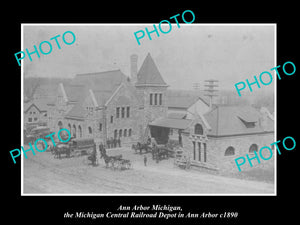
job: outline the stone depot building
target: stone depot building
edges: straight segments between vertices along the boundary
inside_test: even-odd
[[[195,108],[194,113],[189,110],[180,112],[181,116],[174,117],[168,113],[167,85],[149,52],[140,68],[137,67],[137,55],[131,55],[131,74],[130,78],[123,74],[120,70],[116,70],[76,75],[69,84],[58,84],[54,105],[50,108],[48,114],[48,125],[50,129],[57,132],[60,128],[66,128],[70,130],[72,136],[78,138],[93,138],[98,148],[100,143],[105,144],[108,139],[117,138],[121,140],[122,146],[130,146],[138,141],[143,142],[149,137],[155,138],[158,144],[167,143],[169,139],[181,140],[183,148],[189,156],[193,165],[220,170],[238,171],[235,164],[234,159],[240,156],[250,155],[264,146],[270,146],[274,141],[274,122],[269,113],[262,113],[250,106],[214,106],[210,107],[202,101]],[[268,165],[273,166],[273,160],[269,160]]]

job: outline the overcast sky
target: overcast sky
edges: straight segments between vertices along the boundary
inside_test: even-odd
[[[234,89],[234,84],[246,79],[253,80],[253,75],[258,75],[263,71],[268,71],[275,66],[274,57],[275,52],[274,45],[274,25],[233,25],[195,24],[188,25],[180,24],[180,28],[173,24],[171,32],[167,34],[160,33],[160,38],[154,32],[150,41],[146,35],[139,46],[133,33],[139,30],[152,29],[153,24],[133,25],[89,25],[85,24],[77,25],[33,25],[24,25],[23,29],[24,39],[23,48],[33,52],[33,45],[39,46],[41,41],[50,41],[53,45],[53,51],[48,55],[41,55],[40,59],[36,55],[32,55],[32,62],[27,58],[23,60],[25,77],[33,76],[50,77],[66,77],[70,78],[81,73],[97,72],[114,69],[120,69],[125,75],[130,76],[130,54],[138,54],[138,69],[149,51],[167,84],[172,88],[181,89],[192,89],[193,83],[200,83],[202,90],[204,80],[213,78],[219,80],[220,89]],[[58,50],[54,40],[49,39],[59,34],[62,35],[66,31],[72,31],[76,36],[76,42],[71,45],[65,45],[59,37],[58,39],[62,49]],[[273,89],[273,85],[263,86],[264,91]]]

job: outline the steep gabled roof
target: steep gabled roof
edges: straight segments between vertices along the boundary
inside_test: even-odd
[[[71,81],[71,85],[82,85],[88,88],[89,89],[99,91],[108,91],[112,92],[124,81],[126,81],[127,77],[119,70],[114,70],[110,71],[106,71],[94,73],[81,74],[77,74],[73,80]]]
[[[66,113],[65,117],[67,118],[71,118],[84,119],[86,117],[87,113],[85,109],[83,107],[82,103],[80,102],[76,104]]]
[[[31,102],[24,103],[23,108],[25,113],[27,113],[28,110],[32,107],[36,107],[37,109],[40,113],[45,112],[48,110],[48,107],[46,102],[42,100],[35,100],[33,101],[29,101]]]
[[[69,84],[71,85],[64,85],[63,87],[66,94],[67,100],[71,102],[76,102],[80,101],[83,96],[87,93],[87,88],[83,85],[75,85]]]
[[[261,133],[265,131],[263,127],[261,126],[260,121],[261,114],[251,106],[219,106],[203,115],[204,117],[212,128],[208,134],[208,135],[217,136],[240,135],[248,134]],[[249,126],[245,124],[250,122],[253,123],[253,126]],[[270,130],[271,132],[274,128]]]
[[[169,89],[166,93],[168,101],[167,104],[168,107],[173,108],[187,108],[191,106],[193,104],[200,99],[202,102],[208,106],[209,106],[209,99],[202,93],[198,91],[183,90]]]
[[[151,53],[148,53],[137,75],[137,81],[136,86],[142,86],[144,85],[149,86],[147,85],[156,86],[167,86],[167,85],[163,79],[155,63],[150,54]]]
[[[113,71],[108,71],[93,73],[81,74],[77,74],[69,84],[64,86],[65,91],[69,102],[79,102],[88,95],[92,93],[93,96],[97,102],[98,106],[103,106],[108,99],[115,91],[121,84],[122,82],[126,82],[127,78],[120,70],[111,70]]]

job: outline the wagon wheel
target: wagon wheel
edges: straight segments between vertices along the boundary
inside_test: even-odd
[[[130,161],[127,163],[126,164],[127,169],[132,169],[132,165]]]
[[[83,165],[84,165],[88,166],[90,162],[90,159],[89,161],[87,157],[84,157],[82,161]]]
[[[118,159],[117,168],[119,170],[123,169],[122,168],[122,162],[119,160]]]
[[[120,163],[120,168],[121,170],[125,170],[126,168],[126,161],[125,163],[124,161]]]
[[[111,168],[110,166],[111,169],[115,170],[115,165],[116,161],[112,159],[110,163],[111,163]]]

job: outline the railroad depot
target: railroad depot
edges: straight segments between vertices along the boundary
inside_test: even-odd
[[[140,68],[138,68],[138,56],[133,54],[130,58],[130,64],[131,72],[130,77],[125,75],[121,70],[114,70],[94,73],[78,74],[68,83],[58,85],[54,102],[49,105],[47,114],[48,120],[47,125],[53,133],[63,128],[69,129],[73,138],[80,139],[93,139],[98,151],[100,145],[106,146],[118,140],[121,147],[129,147],[138,142],[145,143],[150,139],[154,140],[159,145],[165,145],[171,141],[178,144],[184,152],[185,157],[189,158],[192,166],[204,167],[215,170],[236,171],[234,159],[240,156],[256,151],[261,147],[274,142],[274,120],[270,113],[263,113],[250,106],[214,105],[208,104],[206,100],[200,96],[190,100],[173,97],[168,99],[168,86],[150,54],[148,53]],[[273,161],[267,164],[273,166]]]

